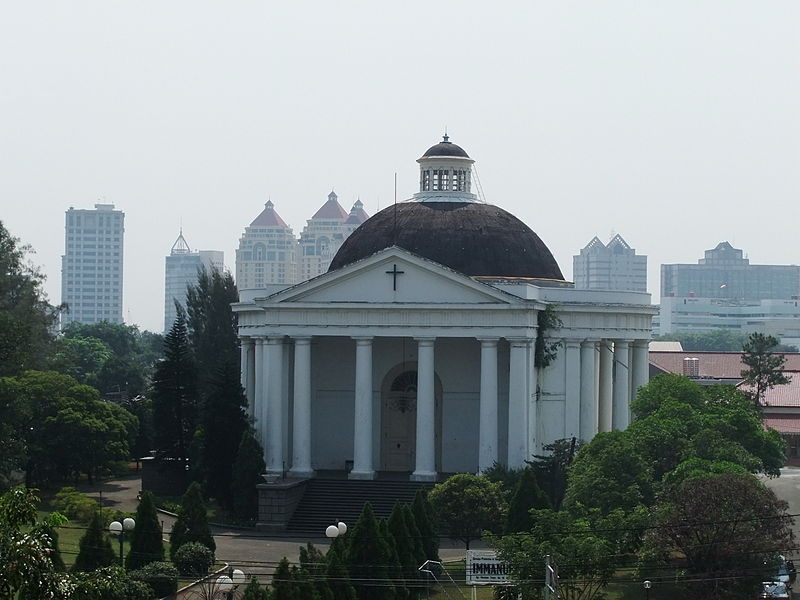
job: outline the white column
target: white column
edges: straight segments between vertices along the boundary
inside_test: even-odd
[[[255,337],[255,390],[254,413],[255,426],[257,437],[263,449],[265,463],[266,461],[267,434],[266,421],[266,400],[267,390],[268,368],[266,361],[265,342],[265,337]]]
[[[592,340],[587,340],[581,343],[580,356],[581,366],[580,395],[580,439],[586,442],[590,441],[598,431],[598,421],[599,413],[596,401],[596,353],[596,342]]]
[[[267,358],[268,368],[266,412],[267,438],[266,452],[267,456],[267,474],[283,475],[284,470],[283,437],[283,359],[284,341],[282,336],[270,336],[267,340]]]
[[[603,339],[600,343],[599,366],[600,371],[599,378],[599,397],[598,401],[599,409],[599,431],[604,432],[611,431],[612,427],[612,401],[613,379],[613,352],[611,348],[611,342]]]
[[[508,444],[507,467],[512,468],[521,468],[525,466],[524,461],[529,458],[528,445],[528,435],[529,369],[528,360],[530,343],[530,339],[509,339],[510,347],[509,370]],[[532,436],[536,432],[530,432]]]
[[[638,340],[633,343],[632,360],[632,381],[631,400],[636,399],[639,388],[645,386],[649,381],[649,340]]]
[[[349,475],[350,479],[374,479],[375,475],[373,463],[373,400],[372,377],[372,337],[355,337],[356,347],[356,357],[354,423],[354,459],[353,468]]]
[[[418,345],[416,440],[416,467],[410,478],[415,481],[435,481],[436,477],[435,452],[435,387],[434,338],[416,338]]]
[[[620,430],[627,428],[629,421],[629,402],[630,398],[629,375],[629,341],[623,340],[615,340],[614,345],[614,362],[613,405],[613,420],[612,418],[613,429]]]
[[[297,337],[295,340],[293,422],[292,465],[290,475],[298,478],[314,476],[314,472],[311,467],[311,337]]]
[[[241,351],[240,366],[241,384],[247,399],[247,415],[255,418],[255,344],[253,338],[247,337],[242,337],[240,341],[240,353]]]
[[[565,438],[580,437],[581,405],[581,364],[580,341],[567,338],[564,342],[566,365],[565,374]]]
[[[498,338],[493,338],[479,339],[481,346],[480,397],[479,420],[479,473],[488,469],[498,460],[498,415],[498,361],[497,354]]]

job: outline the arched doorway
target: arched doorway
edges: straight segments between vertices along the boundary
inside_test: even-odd
[[[415,470],[416,450],[417,382],[417,362],[406,362],[391,369],[384,379],[381,389],[381,438],[380,471],[411,472]],[[435,430],[436,469],[439,470],[441,461],[441,409],[442,387],[439,378],[435,376]]]

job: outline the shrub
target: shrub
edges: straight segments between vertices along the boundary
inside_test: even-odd
[[[178,571],[172,563],[166,562],[154,562],[146,565],[140,569],[130,573],[130,578],[134,580],[143,582],[150,586],[154,591],[157,598],[162,598],[175,593],[178,588]]]
[[[189,542],[179,547],[175,553],[173,561],[178,570],[181,575],[198,576],[207,574],[215,560],[214,553],[204,545],[198,542]]]
[[[93,515],[100,507],[97,501],[79,492],[73,487],[63,487],[56,493],[51,501],[53,508],[64,515],[71,520],[87,523],[90,521]]]

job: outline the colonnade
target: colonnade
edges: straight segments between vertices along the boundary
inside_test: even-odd
[[[254,417],[265,453],[267,473],[283,474],[287,463],[284,453],[283,411],[284,385],[283,367],[288,338],[294,346],[292,417],[292,443],[289,476],[308,477],[314,474],[311,462],[311,336],[253,336],[241,338],[241,383],[247,394],[249,414]],[[626,428],[630,421],[629,403],[638,388],[648,382],[648,340],[560,338],[564,362],[564,436],[589,440],[598,432]],[[498,337],[479,337],[480,359],[478,470],[482,472],[499,460],[512,467],[520,467],[537,449],[534,445],[537,434],[538,371],[534,367],[534,338],[506,338],[509,344],[507,446],[506,456],[500,457],[498,403]],[[353,336],[355,352],[353,467],[349,475],[351,479],[373,479],[376,471],[373,453],[373,336]],[[417,374],[416,461],[411,480],[432,481],[437,478],[435,448],[435,337],[417,337]]]

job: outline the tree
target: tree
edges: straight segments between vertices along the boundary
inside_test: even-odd
[[[543,449],[547,454],[541,455],[534,455],[535,461],[525,461],[535,469],[537,481],[541,489],[546,493],[553,509],[560,510],[566,490],[568,469],[576,453],[583,443],[574,438],[569,439],[560,439],[545,445]]]
[[[366,501],[358,521],[348,534],[346,562],[351,581],[355,583],[356,595],[359,600],[395,600],[395,588],[389,581],[392,574],[390,568],[392,556],[391,549],[388,542],[381,533],[381,529],[375,517],[370,503]]]
[[[170,558],[174,559],[175,552],[184,544],[188,542],[198,542],[204,545],[214,552],[216,551],[216,545],[209,526],[206,513],[206,507],[204,502],[200,485],[194,481],[189,487],[183,497],[176,521],[171,531],[170,538]]]
[[[790,378],[783,372],[786,359],[782,354],[775,354],[774,351],[779,341],[772,336],[756,333],[752,333],[742,347],[743,351],[742,362],[746,367],[741,373],[743,380],[747,387],[747,393],[756,406],[762,406],[765,394],[768,390],[778,385],[784,385],[790,383]]]
[[[413,599],[418,597],[419,593],[418,582],[418,568],[422,563],[418,561],[414,540],[407,526],[403,504],[396,502],[387,522],[388,533],[394,541],[393,546],[396,553],[400,569],[395,578],[403,581],[403,597]],[[398,585],[398,591],[402,589]]]
[[[533,525],[530,509],[543,509],[550,508],[550,501],[538,485],[536,472],[532,468],[528,467],[523,469],[519,480],[509,502],[508,512],[504,528],[505,534],[529,531]]]
[[[132,455],[136,460],[138,469],[138,462],[140,458],[148,456],[150,451],[154,448],[154,437],[153,404],[151,399],[141,396],[137,396],[122,403],[122,406],[137,418],[139,425],[136,435],[131,444],[131,451]]]
[[[5,598],[25,597],[32,598],[61,598],[63,594],[63,579],[55,572],[50,553],[53,541],[47,531],[65,523],[66,519],[58,513],[53,513],[43,521],[37,520],[37,507],[39,500],[33,490],[19,487],[11,490],[0,496],[0,563],[3,567],[0,571],[0,597]],[[22,590],[26,590],[24,596],[16,596]]]
[[[166,337],[164,345],[164,359],[156,365],[152,391],[154,426],[154,442],[161,455],[177,459],[186,463],[188,456],[188,448],[196,428],[198,399],[195,364],[189,344],[187,329],[183,313],[179,310],[178,317]]]
[[[270,600],[270,595],[266,587],[262,587],[257,578],[254,576],[250,578],[241,598],[241,600]]]
[[[442,483],[436,485],[430,493],[429,498],[439,521],[450,535],[464,542],[467,550],[469,549],[471,540],[480,539],[484,530],[495,531],[501,529],[507,509],[500,484],[491,482],[480,476],[469,474],[458,474],[450,477]]]
[[[401,504],[401,513],[405,522],[405,526],[412,543],[414,562],[417,568],[428,560],[426,554],[424,541],[411,508],[410,504]]]
[[[767,574],[760,566],[772,564],[779,552],[793,547],[792,518],[788,513],[788,505],[750,474],[723,474],[685,480],[676,487],[669,489],[655,508],[656,526],[648,531],[642,559],[668,561],[674,556],[680,556],[682,565],[686,572],[685,597],[711,599],[734,598],[752,598],[762,577]]]
[[[100,511],[96,511],[93,515],[88,527],[79,543],[79,551],[72,569],[77,572],[91,572],[103,567],[112,566],[117,560],[116,555],[104,526]]]
[[[411,508],[416,525],[419,531],[424,553],[424,559],[438,561],[439,538],[435,520],[434,510],[428,498],[428,493],[424,490],[418,490],[415,495]]]
[[[327,568],[327,563],[325,555],[321,552],[309,541],[305,547],[300,547],[299,559],[301,568],[305,573],[309,581],[313,584],[314,594],[319,600],[333,600],[333,595],[327,583],[325,575]]]
[[[152,493],[148,491],[143,491],[135,516],[136,528],[130,533],[130,546],[126,561],[126,568],[131,571],[136,570],[149,563],[164,560],[163,534],[156,510]]]
[[[297,590],[288,559],[284,556],[278,564],[272,579],[272,592],[271,596],[272,600],[302,600],[298,594]]]
[[[121,567],[105,567],[89,573],[75,573],[71,579],[72,590],[69,596],[70,600],[152,600],[154,592],[148,585],[141,581],[132,580]]]
[[[576,456],[569,471],[568,485],[564,503],[568,510],[580,505],[589,508],[598,508],[604,515],[617,508],[632,512],[640,504],[650,505],[653,496],[651,471],[648,464],[638,452],[629,436],[623,431],[601,432],[589,443],[582,447]]]
[[[350,582],[348,570],[342,559],[340,551],[333,547],[337,544],[332,544],[326,555],[327,570],[326,573],[327,584],[332,594],[331,600],[356,600],[356,595],[355,590]]]
[[[232,488],[233,470],[243,434],[248,427],[245,411],[247,401],[240,383],[239,372],[235,363],[226,362],[222,365],[211,379],[208,386],[208,394],[205,399],[202,419],[203,439],[201,461],[206,488],[210,496],[216,498],[222,506],[231,509],[235,498]]]
[[[233,511],[236,516],[243,519],[256,519],[258,510],[258,492],[255,486],[264,481],[262,476],[266,469],[263,457],[263,449],[254,434],[253,429],[249,427],[244,430],[232,468],[231,492],[233,496]]]
[[[44,277],[39,270],[27,262],[27,256],[33,252],[29,246],[23,245],[9,232],[0,220],[0,376],[12,376],[26,370],[43,368],[48,350],[53,338],[52,333],[62,307],[54,307],[49,304],[42,289]]]

